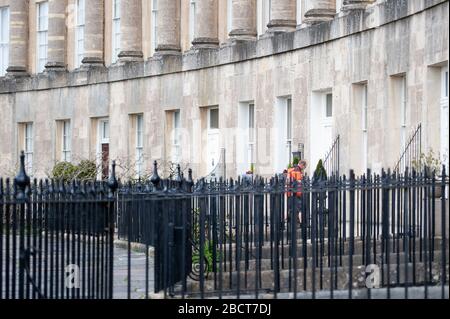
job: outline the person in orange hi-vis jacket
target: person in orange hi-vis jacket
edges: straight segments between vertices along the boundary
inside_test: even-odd
[[[299,189],[301,184],[301,182],[304,176],[304,172],[306,168],[307,164],[306,161],[302,160],[299,164],[294,167],[289,169],[288,172],[287,177],[288,187],[293,187],[294,185],[294,181],[296,181],[297,189]],[[297,200],[295,200],[295,210],[298,214],[297,221],[298,219],[298,223],[301,223],[301,216],[300,212],[301,208],[301,203],[300,198],[302,194],[300,190],[295,193]],[[287,194],[288,198],[293,196],[292,192],[287,192]]]

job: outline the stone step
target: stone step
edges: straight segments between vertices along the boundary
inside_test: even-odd
[[[431,276],[429,276],[429,270],[425,272],[425,265],[421,263],[415,265],[415,271],[413,279],[413,263],[408,263],[406,269],[404,264],[397,265],[391,264],[389,270],[389,286],[402,286],[406,282],[410,285],[423,285],[427,282],[430,285],[436,285],[441,283],[442,277],[441,262],[433,262],[431,269]],[[313,274],[315,279],[315,290],[330,290],[332,281],[334,284],[332,289],[348,289],[350,284],[348,267],[338,267],[336,272],[333,271],[333,279],[331,279],[330,268],[323,268],[321,276],[319,268],[314,269],[308,268],[305,275],[305,269],[297,269],[297,291],[305,290],[305,286],[304,279],[306,274],[306,291],[313,291]],[[273,291],[275,287],[275,272],[270,270],[265,270],[260,273],[260,282],[257,289],[264,291]],[[279,270],[279,283],[281,292],[289,292],[293,291],[294,283],[293,271],[285,270]],[[366,288],[366,282],[365,266],[354,266],[353,269],[351,284],[354,289]],[[244,272],[240,273],[239,286],[241,290],[254,290],[256,285],[255,277],[257,279],[256,272],[248,272],[245,277]],[[237,290],[238,286],[238,274],[233,272],[231,278],[231,286],[229,273],[223,274],[222,281],[222,291],[228,291]],[[217,292],[219,288],[219,280],[218,278],[214,286],[214,280],[206,280],[204,283],[204,292]],[[383,277],[380,273],[380,283],[382,287],[386,287],[388,283],[387,265],[383,265],[382,269]],[[188,292],[195,293],[200,291],[200,282],[190,280],[188,283]],[[446,264],[446,279],[448,282],[449,276],[449,266]],[[405,268],[408,272],[408,277],[405,282]]]
[[[255,271],[258,266],[260,270],[273,270],[272,259],[261,259],[258,264],[255,259],[247,261],[243,260],[239,263],[239,267],[240,271]],[[350,262],[349,255],[343,255],[342,257],[338,256],[331,256],[331,262],[333,266],[336,265],[344,267],[348,267]],[[404,263],[407,255],[403,252],[399,253],[391,253],[389,258],[390,264]],[[286,268],[293,267],[293,258],[287,257],[283,259],[279,258],[279,267]],[[377,264],[386,263],[385,257],[378,253],[375,257],[371,254],[370,259],[371,263]],[[414,257],[416,263],[424,262],[425,258],[424,252],[421,259],[420,251],[413,254],[407,254],[412,262]],[[352,261],[354,265],[360,265],[365,264],[363,255],[359,254],[360,255],[353,255]],[[300,257],[296,259],[296,265],[297,269],[304,267],[305,258]],[[437,250],[433,252],[434,260],[440,260],[442,256],[441,250]],[[222,265],[222,272],[230,272],[230,264],[228,261],[226,265]],[[322,265],[328,267],[328,256],[324,256],[322,259]],[[311,266],[313,260],[311,256],[307,256],[306,261],[308,266]],[[237,264],[234,260],[231,265],[231,271],[235,271],[237,268]],[[449,253],[447,249],[446,254],[446,260],[449,260]],[[218,262],[216,271],[218,274],[220,265]],[[320,259],[318,259],[316,266],[320,267]],[[430,252],[427,256],[428,262],[431,258]]]
[[[245,245],[241,245],[240,250],[236,249],[236,244],[228,245],[217,246],[216,251],[218,256],[222,256],[222,260],[229,260],[230,253],[233,259],[235,259],[238,251],[240,252],[241,259],[245,259],[248,254],[248,259],[254,259],[259,256],[262,259],[271,259],[273,255],[275,255],[277,250],[275,245],[271,246],[271,242],[263,242],[258,254],[258,248],[255,244],[249,243],[247,248]],[[350,253],[350,240],[337,242],[330,243],[330,248],[331,250],[331,243],[338,254],[347,255]],[[302,258],[305,245],[307,251],[307,256],[311,256],[313,251],[313,245],[309,239],[306,244],[302,241],[297,241],[297,256]],[[390,245],[389,248],[390,254],[399,251],[403,251],[404,242],[402,238],[397,240],[389,240]],[[362,255],[367,244],[368,243],[360,239],[355,239],[354,244],[353,255]],[[290,256],[291,248],[291,244],[284,242],[283,244],[280,242],[278,250],[278,255],[282,258]],[[319,254],[323,248],[323,254],[328,256],[328,248],[329,244],[328,240],[324,240],[323,242],[317,241],[315,246],[317,254]],[[409,240],[409,247],[410,251],[420,251],[421,246],[419,237],[414,240],[412,239]],[[373,239],[370,242],[370,250],[373,254],[374,246],[377,252],[381,252],[383,244],[381,240],[376,240],[375,245]],[[439,250],[442,242],[440,238],[434,238],[434,248]],[[433,241],[429,240],[427,244],[429,250]],[[422,239],[422,249],[424,249],[425,241]]]

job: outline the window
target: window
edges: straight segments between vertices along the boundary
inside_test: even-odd
[[[157,9],[158,11],[157,4],[157,0],[152,0],[152,6],[151,11],[152,9],[151,26],[151,49],[152,55],[155,51],[157,46]]]
[[[233,13],[232,0],[227,0],[227,30],[228,34],[232,31],[233,25],[232,26]]]
[[[448,100],[449,88],[449,80],[448,67],[443,67],[441,70],[441,75],[442,79],[441,84],[442,82],[441,97],[443,98],[447,98]]]
[[[212,108],[209,113],[209,129],[219,129],[219,109],[217,108]]]
[[[326,94],[326,117],[329,118],[333,116],[332,98],[332,94]]]
[[[362,124],[361,122],[362,134],[362,149],[363,155],[362,153],[363,161],[363,172],[367,170],[368,166],[368,115],[367,106],[368,108],[367,101],[367,85],[365,84],[361,86],[362,91],[361,94],[361,116]]]
[[[101,139],[101,143],[109,143],[109,121],[105,120],[102,120],[100,126],[101,131],[100,134]]]
[[[288,153],[289,162],[291,161],[292,147],[292,100],[293,99],[289,98],[286,101],[286,125],[287,129],[286,134],[286,145]]]
[[[268,24],[271,19],[270,13],[271,9],[271,0],[258,0],[257,5],[257,23],[258,35],[261,35],[265,33],[267,29]]]
[[[141,114],[136,116],[136,173],[138,178],[142,176],[143,170],[143,142],[144,136],[143,124],[143,115]]]
[[[274,143],[275,149],[273,150],[275,158],[275,170],[278,172],[282,172],[287,166],[291,162],[292,146],[293,133],[292,108],[292,101],[291,97],[278,97],[275,106],[275,119],[274,126],[276,129],[276,143]]]
[[[196,14],[196,0],[190,0],[189,22],[189,37],[191,44],[194,39],[195,35]]]
[[[48,2],[42,2],[37,4],[37,72],[39,73],[44,71],[47,63],[48,39]]]
[[[402,150],[405,146],[406,142],[406,133],[407,111],[407,94],[406,79],[405,75],[400,78],[400,128],[401,142]]]
[[[175,163],[179,163],[181,159],[181,141],[180,130],[181,126],[180,113],[179,109],[173,112],[172,124],[173,122],[173,130],[172,157],[172,161]]]
[[[303,16],[303,11],[302,4],[303,0],[297,0],[296,5],[296,20],[297,20],[296,24],[299,25],[301,24],[303,19],[302,14]]]
[[[4,76],[8,67],[9,61],[9,7],[1,7],[0,10],[0,76]]]
[[[341,0],[336,0],[336,13],[339,14],[341,10],[343,1]]]
[[[254,164],[254,160],[255,134],[255,115],[254,113],[255,109],[255,105],[251,102],[248,106],[248,161],[250,165]]]
[[[33,123],[25,123],[24,126],[24,145],[25,161],[25,165],[26,171],[30,174],[32,174],[33,166]]]
[[[441,112],[440,117],[441,121],[440,126],[440,149],[441,159],[442,163],[449,167],[449,114],[448,85],[449,85],[448,78],[448,66],[446,66],[441,68],[441,90],[440,94],[441,98],[440,100]],[[448,189],[446,192],[446,196],[448,199]]]
[[[98,174],[97,178],[103,179],[107,179],[109,175],[109,142],[110,132],[109,125],[109,121],[106,117],[105,119],[99,119],[97,123],[98,123],[98,133],[97,156],[97,163],[98,167],[101,167],[101,171]]]
[[[77,0],[76,23],[76,42],[75,46],[76,54],[76,67],[80,67],[82,63],[82,61],[84,57],[84,41],[85,19],[85,0]]]
[[[120,46],[121,39],[120,26],[120,14],[121,16],[120,7],[120,0],[113,0],[113,16],[112,37],[112,63],[113,63],[117,62],[118,58],[118,53],[119,55],[121,49]]]
[[[62,161],[66,162],[70,162],[71,160],[71,128],[70,121],[63,121],[62,124],[62,155],[61,157]]]

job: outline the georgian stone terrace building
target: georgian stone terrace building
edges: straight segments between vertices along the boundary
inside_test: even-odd
[[[122,169],[132,175],[143,175],[152,169],[152,160],[189,164],[196,177],[209,174],[225,152],[226,176],[237,176],[253,167],[256,173],[267,176],[284,169],[297,151],[314,166],[339,136],[339,170],[346,173],[350,167],[360,173],[369,168],[378,172],[382,167],[394,167],[412,132],[421,124],[420,144],[424,153],[432,150],[448,164],[448,54],[449,0],[441,0],[94,0],[0,0],[0,176],[13,175],[21,149],[25,151],[28,171],[35,177],[45,176],[57,161],[77,161],[88,158],[98,162],[106,175],[110,159],[119,159]]]

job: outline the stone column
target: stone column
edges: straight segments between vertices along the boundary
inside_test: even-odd
[[[118,55],[120,62],[129,62],[142,61],[143,57],[142,46],[142,0],[121,0],[120,5],[121,15],[120,19],[121,39],[121,51]]]
[[[214,48],[218,47],[219,43],[218,36],[218,0],[196,0],[196,17],[195,34],[194,39],[192,42],[194,48]]]
[[[256,0],[232,0],[232,29],[229,34],[230,37],[237,40],[255,40],[257,36],[256,15]]]
[[[10,2],[10,36],[9,59],[9,65],[7,69],[7,75],[19,77],[28,75],[27,71],[28,51],[28,9],[29,5],[28,0],[15,0]]]
[[[304,22],[306,23],[313,24],[332,20],[336,13],[336,4],[335,0],[306,0],[306,9]]]
[[[295,30],[296,26],[296,0],[271,0],[270,17],[271,17],[270,21],[268,25],[268,32],[287,32]]]
[[[85,10],[85,23],[84,46],[84,57],[82,61],[83,65],[87,67],[96,66],[104,66],[104,22],[103,24],[104,16],[104,0],[89,0],[85,2],[86,7]]]
[[[175,54],[177,55],[181,53],[180,38],[180,2],[171,0],[158,0],[157,27],[158,30],[157,35],[157,42],[155,52],[158,55],[171,55]]]
[[[359,10],[364,10],[368,4],[375,2],[375,0],[344,0],[343,3],[342,11]]]
[[[49,0],[48,5],[49,5],[48,38],[48,61],[45,67],[50,71],[62,71],[66,70],[65,56],[66,48],[66,14],[67,0]]]

